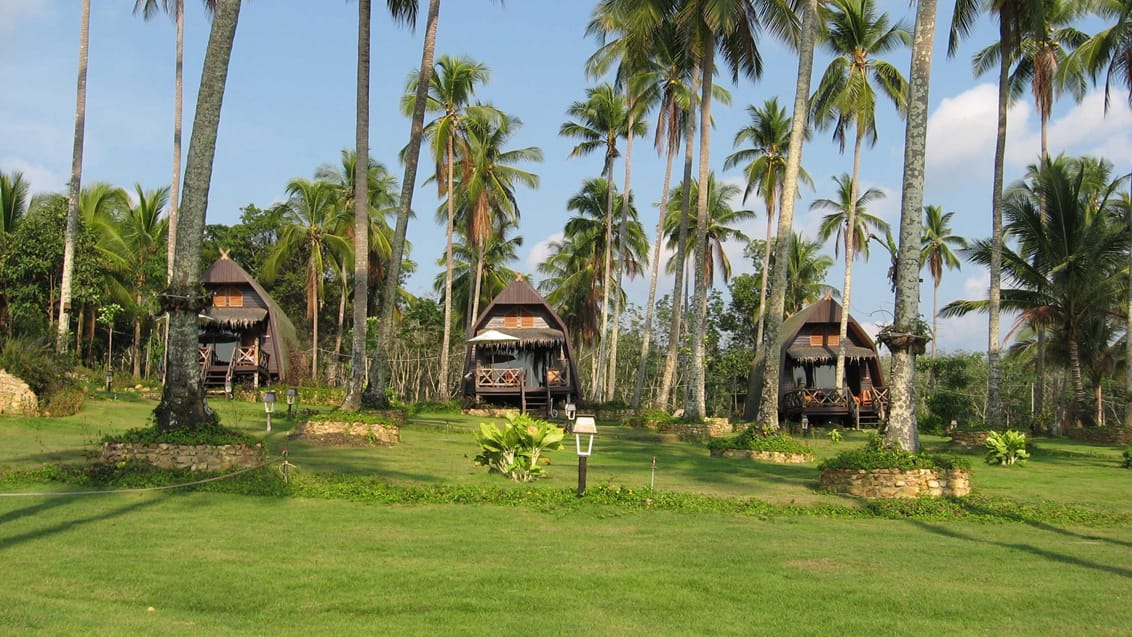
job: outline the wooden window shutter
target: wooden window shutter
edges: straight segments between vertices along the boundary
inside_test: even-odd
[[[809,337],[809,342],[810,346],[814,347],[818,347],[822,346],[822,340],[823,338],[821,334],[810,334]]]
[[[835,334],[827,335],[827,344],[834,347],[839,346],[840,341],[839,340],[839,335]]]

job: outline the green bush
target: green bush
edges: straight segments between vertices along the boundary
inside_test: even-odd
[[[1122,454],[1123,458],[1123,468],[1132,468],[1132,446],[1129,446],[1124,449]]]
[[[117,435],[108,435],[102,438],[102,443],[163,444],[186,445],[237,445],[242,444],[250,446],[257,444],[258,440],[247,434],[229,429],[217,423],[205,425],[194,430],[179,430],[164,432],[160,431],[155,427],[149,427],[132,429]]]
[[[71,376],[73,365],[67,357],[55,354],[52,345],[44,339],[15,337],[8,340],[0,351],[0,367],[24,381],[37,396],[41,411],[57,416],[73,415],[82,407],[83,397],[77,384]]]
[[[769,433],[759,431],[756,427],[751,426],[736,436],[715,438],[708,443],[709,448],[726,449],[736,449],[769,452],[812,454],[812,449],[804,443],[793,438],[785,431]]]
[[[480,423],[480,432],[474,435],[481,448],[481,453],[473,459],[477,465],[488,466],[492,472],[498,472],[515,481],[526,482],[537,479],[543,473],[539,463],[541,452],[559,450],[565,434],[563,429],[543,420],[535,419],[525,414],[507,416],[508,421],[502,429],[491,423]]]
[[[1003,432],[993,431],[989,432],[985,445],[987,450],[985,460],[989,464],[1009,465],[1024,464],[1029,455],[1026,449],[1026,435],[1018,430],[1008,430]]]
[[[819,470],[836,469],[859,469],[863,470],[886,469],[897,469],[901,470],[926,469],[944,470],[969,468],[969,462],[957,456],[942,454],[913,453],[887,444],[879,434],[871,434],[864,448],[845,451],[819,464]]]

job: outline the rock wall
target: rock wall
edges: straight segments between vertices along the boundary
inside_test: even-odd
[[[951,433],[951,443],[956,446],[964,448],[984,447],[990,431],[964,431],[956,430]]]
[[[1068,428],[1065,433],[1069,438],[1098,444],[1119,445],[1132,445],[1132,429],[1114,426],[1086,428]]]
[[[38,400],[35,394],[23,380],[0,369],[0,414],[8,415],[33,416],[38,415]]]
[[[819,488],[824,491],[868,498],[915,498],[925,494],[933,497],[964,496],[970,494],[970,480],[968,471],[961,469],[944,470],[918,469],[906,471],[897,469],[860,470],[856,469],[829,469],[820,471]]]
[[[379,424],[345,421],[312,421],[298,424],[291,436],[322,444],[349,446],[383,445],[388,446],[399,444],[399,426],[395,424]]]
[[[803,464],[813,460],[813,454],[792,453],[769,451],[760,451],[740,449],[711,448],[711,457],[738,458],[748,458],[780,464]]]
[[[193,471],[217,471],[258,466],[264,462],[264,451],[262,446],[248,447],[244,445],[186,445],[119,443],[102,443],[101,458],[104,463],[113,464],[130,460],[142,461],[164,469],[189,469]]]

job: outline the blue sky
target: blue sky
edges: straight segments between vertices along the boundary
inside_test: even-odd
[[[223,110],[207,222],[238,223],[241,208],[250,203],[263,207],[281,200],[287,181],[312,176],[318,165],[338,162],[340,151],[353,143],[357,3],[335,0],[245,0],[241,15]],[[541,147],[545,161],[527,167],[542,177],[539,190],[519,190],[523,244],[515,269],[535,275],[548,241],[560,237],[567,217],[566,202],[586,178],[600,174],[602,157],[567,158],[574,142],[556,135],[568,107],[597,82],[586,77],[582,66],[597,44],[583,33],[594,3],[580,0],[514,0],[503,5],[485,0],[446,0],[441,9],[437,53],[470,56],[491,68],[491,80],[476,96],[524,120],[513,145]],[[133,0],[94,0],[91,19],[87,113],[83,184],[105,181],[128,188],[166,186],[171,176],[174,24],[163,16],[145,23],[132,13]],[[80,4],[78,0],[3,0],[0,9],[0,143],[0,171],[22,170],[36,192],[64,190],[69,172],[73,132]],[[926,201],[956,212],[955,231],[970,238],[989,236],[996,92],[991,77],[972,78],[969,61],[972,53],[992,40],[995,28],[985,21],[953,60],[944,57],[950,2],[941,2],[931,94]],[[374,2],[371,147],[373,155],[401,176],[396,154],[408,138],[408,120],[396,110],[408,74],[419,66],[423,25],[414,33],[391,24],[382,2]],[[1063,99],[1056,104],[1049,132],[1052,153],[1104,155],[1125,173],[1132,146],[1132,116],[1119,93],[1106,116],[1099,89],[1078,104]],[[746,122],[745,106],[777,96],[782,104],[792,104],[796,62],[782,47],[767,39],[762,46],[766,69],[761,80],[730,85],[732,107],[716,106],[711,163],[721,178],[741,184],[740,172],[721,170],[736,131]],[[887,103],[878,112],[879,144],[864,151],[861,185],[882,189],[888,196],[870,210],[894,224],[898,223],[904,126]],[[840,154],[828,133],[817,132],[802,157],[816,189],[802,191],[794,228],[814,238],[822,214],[808,211],[813,199],[834,196],[832,177],[851,170],[851,156]],[[409,235],[419,270],[407,284],[413,294],[429,295],[444,237],[434,220],[435,188],[426,185],[417,190]],[[864,324],[889,321],[893,303],[886,279],[887,254],[875,247],[870,261],[855,264],[851,312]],[[1012,106],[1008,131],[1007,182],[1017,179],[1037,157],[1039,121],[1028,97]],[[632,184],[648,237],[654,234],[664,164],[650,146],[651,137],[635,146]],[[200,2],[186,0],[185,95],[186,152],[208,23]],[[974,316],[940,322],[939,345],[944,350],[986,350],[986,320]],[[985,297],[987,273],[965,262],[961,271],[946,271],[939,301]],[[879,4],[910,25],[914,14],[905,1],[882,0]],[[766,228],[760,205],[747,203],[761,214],[741,230],[753,238],[763,238]],[[926,273],[920,312],[931,314],[931,279]],[[647,280],[628,284],[638,305],[645,303]],[[729,249],[736,272],[750,271],[736,245]],[[909,53],[902,51],[885,58],[907,73]],[[842,264],[830,271],[829,284],[841,288]],[[815,82],[830,58],[820,53],[815,62]],[[430,162],[425,157],[418,183],[428,177]]]

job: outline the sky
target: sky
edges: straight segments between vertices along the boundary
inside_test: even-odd
[[[206,223],[235,224],[246,204],[267,207],[284,199],[286,184],[295,177],[311,178],[319,165],[336,164],[354,139],[357,5],[345,0],[244,0],[223,107]],[[538,190],[518,189],[523,244],[513,268],[538,280],[537,267],[571,215],[565,204],[587,179],[601,174],[602,156],[568,157],[576,142],[557,135],[569,106],[600,80],[587,77],[583,65],[598,45],[583,32],[595,3],[588,0],[445,0],[440,11],[436,53],[471,57],[491,69],[490,81],[475,95],[524,121],[512,145],[541,147],[545,161],[524,166],[541,177]],[[91,11],[83,185],[104,181],[132,190],[136,182],[149,190],[171,181],[175,25],[164,15],[146,22],[132,12],[134,0],[93,0]],[[0,171],[22,171],[33,192],[65,192],[72,156],[80,12],[80,0],[1,0],[0,11]],[[992,41],[997,30],[986,17],[953,59],[945,57],[951,3],[940,2],[931,90],[925,201],[955,212],[952,231],[968,238],[989,237],[997,88],[993,77],[973,78],[970,55]],[[391,22],[383,2],[374,1],[370,142],[372,155],[398,176],[404,174],[396,155],[408,139],[409,121],[397,109],[409,73],[419,68],[425,16],[415,32]],[[1116,93],[1106,114],[1102,88],[1093,89],[1080,104],[1064,98],[1055,104],[1049,134],[1051,153],[1104,156],[1126,173],[1132,147],[1132,116],[1121,93]],[[749,121],[745,107],[775,97],[790,109],[797,70],[795,57],[768,36],[760,42],[765,71],[759,80],[718,78],[732,94],[732,106],[713,105],[712,168],[725,181],[742,185],[741,170],[722,170],[736,132]],[[886,193],[869,211],[898,226],[905,126],[889,103],[878,105],[878,144],[863,151],[861,184]],[[406,286],[414,295],[430,295],[444,246],[442,225],[435,221],[436,187],[421,184],[431,173],[431,161],[424,150],[408,235],[418,269]],[[793,229],[815,239],[823,212],[809,210],[814,199],[835,197],[833,177],[851,171],[851,147],[842,155],[830,132],[816,131],[803,152],[803,166],[813,178],[814,189],[802,188]],[[874,245],[870,261],[855,262],[851,314],[867,328],[891,321],[893,300],[887,281],[888,254]],[[1018,180],[1038,156],[1040,122],[1028,95],[1014,103],[1009,112],[1006,182]],[[632,188],[647,236],[653,237],[665,163],[651,147],[651,135],[634,145]],[[184,85],[186,154],[209,23],[201,2],[186,0]],[[986,317],[974,316],[940,320],[937,342],[941,351],[986,351]],[[986,298],[987,271],[965,262],[959,271],[945,271],[939,293],[940,306],[957,299]],[[753,199],[739,205],[759,213],[740,229],[752,239],[765,239],[765,210]],[[878,5],[911,28],[915,14],[903,0],[879,0]],[[735,274],[753,271],[737,242],[727,246]],[[633,303],[644,305],[649,282],[643,278],[627,283]],[[920,309],[925,317],[932,312],[932,280],[925,270]],[[883,57],[908,75],[910,52],[903,49]],[[815,59],[814,87],[831,56],[820,50]],[[825,282],[840,289],[844,266],[839,260]],[[659,290],[671,292],[671,279],[662,279]],[[620,160],[616,167],[619,187],[624,178]],[[1098,23],[1085,23],[1082,30],[1096,32]]]

